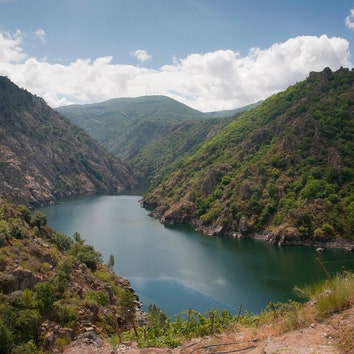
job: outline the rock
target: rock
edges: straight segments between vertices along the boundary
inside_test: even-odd
[[[33,289],[35,285],[39,282],[43,280],[40,276],[35,274],[29,270],[21,268],[17,268],[11,273],[14,277],[14,282],[12,291],[21,290],[23,290],[27,288],[32,289]]]

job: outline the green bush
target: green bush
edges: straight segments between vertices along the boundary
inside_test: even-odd
[[[71,247],[73,244],[73,239],[68,236],[62,233],[54,233],[52,237],[52,239],[53,243],[57,246],[58,250],[63,251],[68,251]]]
[[[15,343],[26,343],[32,340],[36,340],[38,335],[39,328],[41,316],[37,310],[26,309],[17,312],[14,322],[12,325],[12,329],[14,337]]]
[[[9,329],[3,322],[0,318],[0,353],[3,354],[9,354],[14,344],[13,335],[11,331]]]
[[[32,340],[24,344],[18,345],[12,349],[11,354],[37,354],[39,353],[37,348],[33,341]]]
[[[81,238],[80,234],[76,233],[73,235],[75,243],[71,247],[68,253],[72,255],[80,262],[86,264],[87,267],[93,271],[96,271],[98,263],[102,263],[102,257],[101,253],[97,252],[92,245],[85,245],[84,242],[86,241]]]
[[[62,326],[72,328],[75,326],[76,318],[77,314],[77,310],[76,306],[57,303],[56,306],[57,308],[56,313],[59,321]]]
[[[106,306],[109,304],[109,300],[108,295],[106,292],[100,290],[98,291],[89,291],[85,293],[85,299],[90,302],[91,301],[92,301],[98,305],[102,306]]]
[[[43,213],[39,211],[36,211],[33,215],[31,219],[31,226],[36,226],[40,229],[42,226],[46,226],[47,224],[47,216]]]
[[[11,289],[14,283],[15,279],[13,275],[11,274],[0,272],[0,291],[4,293],[8,293]]]
[[[48,280],[44,282],[37,283],[34,289],[34,293],[38,308],[42,314],[46,314],[50,313],[53,309],[53,306],[56,299],[56,288],[52,280]]]

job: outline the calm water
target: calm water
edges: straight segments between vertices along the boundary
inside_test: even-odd
[[[156,220],[148,216],[148,212],[138,202],[141,197],[128,195],[100,195],[67,200],[41,210],[48,215],[48,222],[56,231],[65,233],[70,236],[77,232],[90,244],[102,253],[105,263],[112,254],[115,259],[115,271],[129,280],[144,305],[143,309],[147,309],[149,304],[155,304],[172,317],[186,309],[192,308],[204,313],[211,308],[226,309],[236,314],[241,303],[247,312],[256,313],[265,308],[269,302],[285,301],[296,298],[292,292],[294,285],[310,283],[324,277],[323,272],[316,261],[317,256],[323,261],[330,272],[337,271],[343,265],[348,267],[353,265],[353,254],[342,251],[327,251],[317,254],[313,248],[295,247],[282,248],[259,241],[206,236],[186,227],[165,227]]]

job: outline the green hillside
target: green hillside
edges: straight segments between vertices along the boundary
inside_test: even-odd
[[[145,121],[161,122],[169,124],[201,118],[203,114],[200,112],[178,102],[165,96],[144,96],[136,98],[118,98],[95,104],[66,106],[57,108],[57,111],[74,123],[78,125],[114,154],[124,159],[129,155],[129,148],[124,144],[120,144],[120,139],[124,139],[124,135],[133,131]]]
[[[354,70],[343,69],[333,72],[328,68],[319,73],[311,73],[307,79],[268,99],[257,107],[244,113],[193,154],[181,160],[174,172],[166,176],[145,196],[144,205],[153,209],[153,213],[166,223],[192,223],[209,233],[227,234],[241,236],[264,233],[276,239],[311,240],[328,240],[340,236],[354,240],[354,115]]]
[[[75,338],[80,335],[93,339],[98,338],[97,332],[102,339],[116,333],[118,324],[122,327],[131,326],[131,322],[127,315],[129,310],[135,316],[139,310],[138,299],[128,281],[113,273],[114,258],[110,258],[106,267],[103,263],[102,256],[77,233],[72,237],[56,232],[47,226],[47,217],[39,211],[31,215],[31,211],[23,205],[14,206],[0,196],[0,353],[62,353],[65,347]]]
[[[143,183],[152,179],[157,174],[161,174],[165,166],[190,152],[211,137],[218,131],[230,123],[233,117],[243,111],[250,108],[250,106],[233,111],[221,112],[215,112],[210,115],[198,111],[170,98],[163,96],[143,96],[145,97],[115,99],[97,104],[67,106],[56,109],[71,121],[84,129],[111,152],[129,165],[137,178]],[[226,116],[230,118],[220,118]]]

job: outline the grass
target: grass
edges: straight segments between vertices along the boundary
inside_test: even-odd
[[[346,272],[325,281],[312,285],[294,288],[295,292],[309,301],[303,304],[295,302],[271,304],[260,314],[245,314],[241,316],[235,316],[226,311],[214,311],[204,314],[191,310],[186,311],[173,320],[161,317],[159,309],[155,307],[155,314],[149,314],[149,320],[147,325],[137,328],[137,333],[130,331],[123,333],[123,341],[136,341],[140,347],[177,347],[188,339],[231,331],[244,327],[258,329],[265,328],[269,325],[279,333],[297,329],[305,326],[315,321],[320,321],[334,313],[342,311],[354,305],[354,273]]]
[[[349,307],[354,304],[354,274],[349,272],[345,272],[335,276],[335,277],[322,282],[300,288],[296,287],[295,290],[297,294],[309,300],[312,305],[313,303],[314,311],[314,315],[315,319],[322,319],[333,313],[341,311]]]

